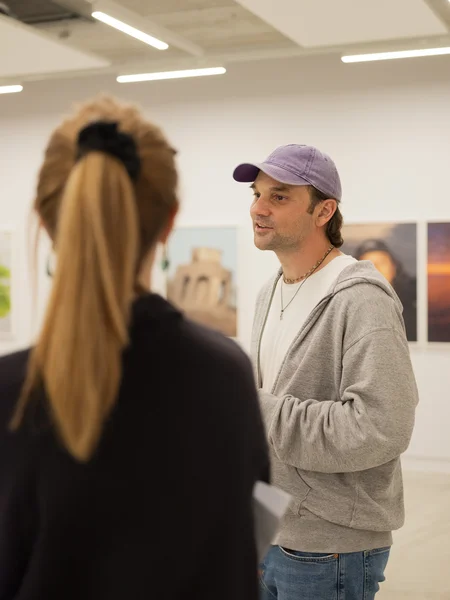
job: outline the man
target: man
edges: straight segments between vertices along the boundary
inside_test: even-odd
[[[272,455],[273,483],[294,496],[278,535],[261,568],[261,598],[284,600],[372,600],[383,580],[394,530],[403,526],[404,512],[400,456],[409,446],[418,396],[402,319],[402,307],[393,289],[369,262],[358,262],[338,250],[342,246],[341,183],[334,162],[314,147],[291,145],[277,148],[264,163],[242,164],[234,171],[234,180],[252,183],[254,199],[251,209],[256,247],[275,252],[282,266],[278,274],[262,289],[257,302],[252,345],[262,410]]]

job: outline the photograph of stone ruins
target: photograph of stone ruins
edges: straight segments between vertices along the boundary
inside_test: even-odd
[[[234,285],[232,272],[222,266],[222,250],[211,248],[202,247],[192,249],[192,256],[190,264],[178,266],[173,278],[168,281],[167,292],[167,299],[180,309],[192,320],[217,330],[230,337],[237,337],[237,315],[234,297]]]

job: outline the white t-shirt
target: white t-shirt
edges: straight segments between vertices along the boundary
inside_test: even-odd
[[[298,284],[285,284],[282,277],[278,281],[263,334],[260,355],[260,364],[263,390],[271,393],[282,363],[292,343],[312,311],[317,305],[329,292],[333,284],[344,269],[357,261],[350,256],[340,255],[334,259],[322,269],[311,276],[305,281]],[[283,306],[285,310],[280,320],[281,307],[281,290],[282,288]]]

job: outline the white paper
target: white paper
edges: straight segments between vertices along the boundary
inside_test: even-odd
[[[255,531],[258,560],[262,561],[270,547],[279,527],[281,519],[285,513],[291,500],[291,496],[278,488],[274,486],[261,482],[257,482],[255,486],[253,494],[254,514]]]

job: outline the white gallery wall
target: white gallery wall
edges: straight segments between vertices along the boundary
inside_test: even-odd
[[[260,253],[253,248],[248,212],[251,199],[250,189],[235,183],[230,174],[239,161],[263,159],[275,146],[292,142],[316,145],[334,157],[344,182],[343,212],[348,222],[450,220],[450,58],[439,58],[344,66],[338,58],[318,57],[306,60],[297,59],[232,65],[225,77],[120,86],[112,77],[43,82],[27,85],[23,94],[0,97],[0,226],[12,226],[16,231],[16,276],[14,299],[16,306],[16,335],[11,341],[0,341],[0,354],[27,345],[38,322],[49,281],[45,274],[46,247],[42,252],[38,269],[39,297],[35,301],[30,284],[28,218],[37,173],[48,134],[71,104],[103,91],[140,103],[148,116],[160,123],[179,152],[182,210],[178,222],[183,225],[239,225],[240,233],[238,289],[240,341],[248,349],[254,301],[259,288],[278,266],[274,255]],[[430,346],[423,342],[410,347],[421,396],[414,437],[405,462],[415,468],[450,470],[450,397],[450,345]],[[420,236],[421,270],[425,274],[425,237]],[[422,335],[426,327],[424,306],[420,306]],[[425,301],[426,289],[424,279],[420,285],[420,298]]]

